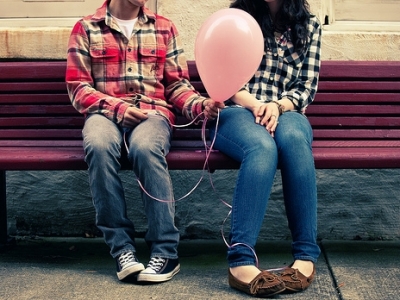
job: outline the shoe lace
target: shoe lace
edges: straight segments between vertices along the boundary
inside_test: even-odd
[[[253,294],[257,294],[258,290],[263,287],[264,283],[270,283],[276,280],[276,276],[270,273],[266,272],[262,272],[253,282],[251,282],[250,288],[250,292]]]
[[[298,270],[296,269],[289,268],[282,273],[280,275],[282,278],[285,277],[289,276],[292,280],[297,281],[301,281],[298,275]]]
[[[158,257],[152,257],[149,262],[147,267],[149,267],[155,271],[158,272],[163,266],[165,262],[165,259]]]
[[[122,254],[121,254],[118,259],[121,265],[122,266],[130,262],[135,261],[136,261],[135,257],[133,253],[134,252],[126,252]]]

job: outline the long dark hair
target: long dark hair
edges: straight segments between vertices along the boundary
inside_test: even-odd
[[[307,0],[284,0],[280,9],[276,16],[276,20],[274,23],[271,19],[268,4],[263,0],[232,0],[230,7],[241,9],[252,15],[261,27],[264,37],[269,37],[273,38],[275,30],[282,33],[286,32],[287,28],[290,27],[291,40],[297,52],[300,51],[306,47],[307,41],[307,28],[308,22],[311,16]]]

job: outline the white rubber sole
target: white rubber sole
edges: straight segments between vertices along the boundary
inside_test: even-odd
[[[170,273],[166,274],[159,274],[145,273],[143,272],[139,273],[138,278],[137,276],[137,281],[144,282],[162,282],[167,281],[173,278],[180,270],[180,264],[178,264]]]
[[[119,272],[117,272],[117,276],[119,280],[122,280],[129,276],[137,274],[145,269],[143,264],[142,263],[138,263]]]

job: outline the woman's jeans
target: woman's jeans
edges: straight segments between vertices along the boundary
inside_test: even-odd
[[[175,208],[172,185],[165,157],[169,153],[171,131],[169,123],[164,117],[150,114],[148,119],[143,121],[132,130],[125,130],[102,115],[92,114],[86,119],[83,131],[85,157],[88,167],[90,188],[96,213],[96,224],[103,233],[106,244],[110,247],[110,253],[114,258],[128,250],[136,252],[134,238],[135,231],[133,224],[127,215],[125,196],[121,180],[118,174],[121,166],[119,161],[122,149],[127,143],[129,150],[128,156],[134,172],[146,191],[152,196],[161,200],[170,200],[166,202],[158,201],[141,192],[148,223],[148,230],[145,237],[146,241],[151,245],[151,257],[157,256],[173,259],[177,258],[177,248],[179,240],[179,232],[174,223]],[[133,173],[132,180],[136,178]]]
[[[256,259],[253,252],[263,221],[277,168],[281,170],[284,200],[289,227],[292,235],[292,251],[294,259],[316,262],[320,252],[316,241],[317,233],[317,194],[314,161],[312,154],[312,129],[306,117],[298,112],[287,112],[280,116],[274,138],[269,134],[265,127],[255,123],[255,119],[252,112],[244,108],[233,106],[221,110],[214,148],[219,150],[241,163],[232,202],[230,245],[228,252],[228,261],[230,267],[245,265],[256,265]],[[211,130],[211,138],[215,137],[215,130]]]

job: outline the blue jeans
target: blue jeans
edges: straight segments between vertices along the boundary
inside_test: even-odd
[[[279,124],[273,137],[269,134],[265,127],[255,123],[253,113],[243,107],[226,107],[221,111],[217,133],[212,129],[210,133],[212,138],[216,135],[214,148],[219,150],[241,163],[232,202],[230,245],[235,245],[228,248],[228,262],[230,267],[245,265],[255,265],[256,261],[253,252],[260,231],[277,168],[281,169],[284,200],[288,222],[292,237],[292,252],[294,259],[305,260],[316,262],[321,250],[316,242],[317,232],[317,195],[315,169],[311,145],[313,139],[311,126],[305,116],[297,112],[287,112],[279,117]]]
[[[142,192],[142,198],[148,223],[148,228],[145,238],[146,242],[151,245],[151,257],[157,256],[174,259],[178,257],[177,248],[179,241],[179,232],[174,223],[175,205],[173,201],[173,190],[165,156],[169,153],[170,145],[171,129],[169,123],[164,117],[150,114],[148,119],[142,122],[132,130],[125,130],[102,115],[92,114],[86,119],[83,131],[85,158],[88,165],[89,182],[96,214],[96,224],[103,233],[106,244],[110,247],[110,253],[114,258],[127,250],[136,252],[134,237],[134,225],[127,215],[126,203],[123,186],[119,176],[120,166],[120,159],[125,140],[129,148],[129,159],[132,164],[134,172],[148,193],[157,199],[172,200],[168,202],[161,202],[153,199]]]

